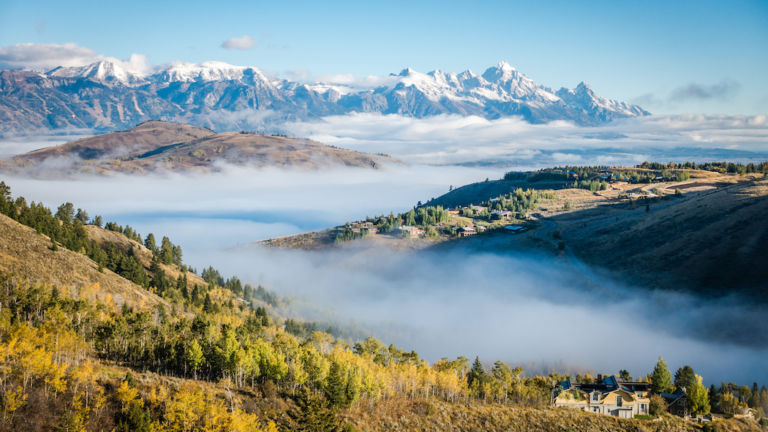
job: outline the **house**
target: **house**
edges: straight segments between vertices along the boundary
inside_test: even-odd
[[[471,205],[470,208],[479,213],[484,211],[487,210],[487,207],[483,206],[475,205]]]
[[[410,238],[419,238],[424,237],[425,231],[419,228],[411,226],[402,226],[399,228],[399,232]]]
[[[477,232],[475,228],[471,226],[467,226],[465,227],[454,227],[451,229],[455,232],[457,232],[460,237],[465,237],[477,234]]]
[[[632,418],[636,415],[649,415],[649,401],[650,383],[636,382],[625,382],[617,380],[615,376],[608,376],[601,379],[598,384],[573,384],[568,380],[561,382],[553,392],[553,404],[557,407],[567,407],[589,412],[610,415],[623,418]]]
[[[513,212],[504,210],[505,211],[497,211],[499,210],[491,212],[491,217],[495,219],[499,219],[508,220],[513,217]]]
[[[378,228],[374,226],[367,226],[362,229],[369,234],[375,234],[378,232]]]
[[[686,418],[689,414],[687,396],[683,389],[678,388],[674,393],[661,393],[661,395],[667,403],[668,407],[668,412],[675,415]]]

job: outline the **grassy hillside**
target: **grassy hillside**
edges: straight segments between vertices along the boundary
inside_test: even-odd
[[[742,294],[758,301],[764,301],[768,283],[768,227],[764,217],[768,212],[768,179],[744,181],[704,191],[687,194],[665,200],[652,200],[603,206],[588,210],[565,213],[551,218],[558,226],[563,240],[577,257],[592,264],[627,275],[629,279],[648,286],[670,289],[687,289],[711,295]]]
[[[388,156],[368,154],[329,146],[310,140],[245,132],[215,133],[208,129],[174,123],[150,121],[129,130],[90,137],[62,145],[41,149],[6,160],[1,167],[10,171],[49,176],[58,176],[79,172],[102,174],[115,173],[144,173],[159,170],[181,171],[192,170],[219,170],[221,163],[253,167],[295,167],[309,169],[322,169],[338,166],[378,168],[384,164],[398,162]],[[43,166],[45,171],[37,173],[33,168]]]
[[[4,215],[0,214],[0,271],[34,283],[41,283],[83,292],[90,291],[98,300],[105,301],[108,295],[116,304],[126,303],[150,307],[158,305],[169,305],[166,301],[107,269],[99,269],[99,265],[84,255],[61,247],[55,251],[51,250],[52,242],[47,236],[37,233],[34,229],[20,224]]]
[[[106,157],[119,157],[124,155],[141,154],[166,146],[210,136],[215,133],[210,129],[187,125],[156,121],[150,121],[141,124],[129,130],[93,136],[57,146],[48,147],[30,152],[15,159],[19,164],[34,164],[53,157],[69,157],[80,158],[84,160],[96,160]]]

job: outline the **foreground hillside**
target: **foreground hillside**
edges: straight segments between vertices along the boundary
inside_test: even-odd
[[[157,305],[167,305],[166,301],[107,269],[99,269],[99,265],[84,255],[61,247],[54,251],[50,239],[31,228],[20,224],[4,215],[0,214],[0,271],[33,283],[42,283],[88,294],[102,301],[107,301],[108,297],[117,304],[127,303],[144,307],[153,307]]]
[[[699,430],[698,424],[662,414],[657,420],[639,419],[618,421],[609,417],[549,408],[550,391],[564,377],[557,375],[525,377],[522,370],[497,361],[491,369],[462,357],[428,364],[415,351],[405,351],[369,338],[351,345],[307,324],[268,314],[258,290],[207,267],[199,277],[181,263],[181,250],[164,237],[158,246],[150,235],[141,246],[133,229],[109,223],[108,230],[84,224],[78,215],[71,217],[71,205],[62,205],[55,214],[37,204],[30,208],[21,200],[12,200],[5,185],[0,182],[0,210],[14,218],[2,217],[2,265],[0,280],[0,430],[232,431],[417,430]],[[712,424],[723,430],[761,430],[755,420],[718,419]],[[111,298],[121,296],[121,305]],[[100,284],[88,284],[91,277]]]
[[[1,162],[0,167],[27,175],[55,176],[77,173],[91,173],[98,174],[121,173],[135,174],[162,170],[177,172],[191,170],[213,171],[221,169],[223,165],[237,165],[257,168],[282,167],[309,169],[326,169],[340,166],[370,168],[377,168],[396,160],[382,155],[372,155],[328,146],[309,140],[244,132],[217,133],[205,128],[167,122],[151,121],[141,124],[129,130],[90,137],[57,146],[41,149]]]

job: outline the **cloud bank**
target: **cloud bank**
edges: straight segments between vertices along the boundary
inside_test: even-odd
[[[147,57],[141,54],[133,54],[126,60],[122,60],[111,57],[105,56],[89,48],[83,47],[73,43],[56,44],[24,43],[5,47],[0,45],[0,69],[21,69],[39,71],[47,71],[59,66],[66,67],[77,67],[108,59],[118,64],[126,70],[133,73],[144,74],[151,72],[152,68]]]
[[[698,115],[656,116],[619,120],[600,127],[582,127],[566,122],[553,122],[546,124],[530,124],[517,117],[490,120],[473,116],[442,115],[418,119],[398,115],[353,114],[341,116],[331,116],[317,120],[288,122],[281,128],[291,135],[308,137],[325,143],[367,152],[384,152],[410,162],[434,164],[456,164],[479,163],[524,167],[569,163],[580,164],[634,164],[650,159],[679,159],[766,158],[768,150],[768,116],[710,116]]]
[[[58,66],[71,67],[80,66],[98,61],[105,57],[91,49],[73,43],[55,44],[29,43],[23,43],[10,46],[0,46],[0,68],[7,69],[21,69],[48,70]]]

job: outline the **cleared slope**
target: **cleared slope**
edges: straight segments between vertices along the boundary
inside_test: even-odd
[[[86,256],[60,247],[55,251],[51,250],[51,240],[46,236],[39,234],[34,230],[0,214],[0,271],[18,276],[31,282],[51,284],[61,289],[78,290],[88,290],[104,302],[108,294],[116,304],[128,303],[137,306],[153,307],[159,305],[167,305],[166,301],[116,274],[107,269],[99,270],[97,264]]]

